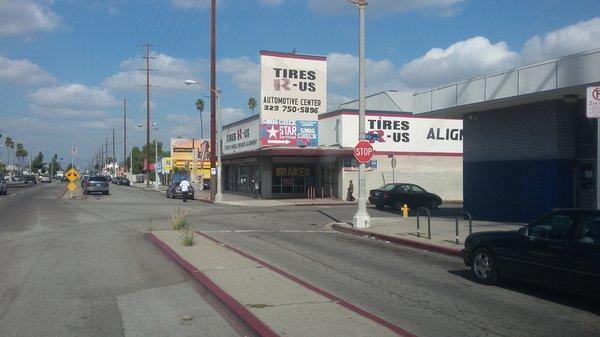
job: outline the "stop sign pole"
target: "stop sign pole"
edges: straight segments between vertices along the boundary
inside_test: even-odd
[[[359,8],[359,131],[359,143],[366,140],[365,127],[365,40],[364,36],[365,24],[365,14],[366,0],[350,0]],[[366,208],[366,192],[365,175],[366,177],[365,163],[360,163],[358,175],[358,208],[353,219],[353,228],[367,228],[371,227],[371,220]],[[371,146],[371,157],[373,151]]]

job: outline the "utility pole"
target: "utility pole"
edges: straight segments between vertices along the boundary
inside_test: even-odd
[[[108,152],[108,137],[106,137],[105,140],[105,145],[106,143],[105,150],[105,164],[106,166],[109,161]]]
[[[101,152],[100,158],[101,160],[99,168],[99,173],[103,173],[102,172],[104,165],[104,144],[102,144],[101,147]]]
[[[116,172],[115,171],[116,156],[115,145],[115,130],[113,127],[112,132],[112,170],[113,176],[114,176]]]
[[[365,14],[366,0],[349,0],[359,8],[359,131],[359,142],[365,140],[366,140],[365,131]],[[365,163],[360,163],[358,175],[358,208],[353,219],[353,226],[356,228],[369,228],[371,222],[370,217],[366,209],[366,186],[365,182],[366,178],[366,167]]]
[[[211,33],[210,31],[211,49],[211,78],[210,82],[211,92],[211,117],[210,121],[211,129],[211,156],[210,160],[211,164],[211,187],[210,192],[211,200],[215,201],[217,179],[216,178],[216,145],[217,147],[216,138],[216,95],[217,91],[216,80],[216,0],[211,0]]]
[[[147,152],[146,150],[145,161],[146,165],[145,169],[145,174],[146,186],[148,187],[150,186],[149,175],[149,161],[150,139],[150,77],[149,75],[151,70],[149,62],[150,58],[150,47],[153,46],[147,43],[143,46],[145,46],[145,50],[146,68],[142,69],[146,71],[146,108],[147,116],[146,127],[147,131],[146,144]]]
[[[124,131],[124,137],[123,144],[124,148],[123,152],[124,166],[124,170],[127,174],[128,169],[127,162],[127,112],[126,99],[123,99],[123,109],[124,117],[123,121]]]

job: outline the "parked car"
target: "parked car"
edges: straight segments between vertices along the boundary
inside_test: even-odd
[[[0,179],[0,195],[6,195],[7,193],[7,183],[5,179],[1,178]]]
[[[81,184],[82,188],[84,188],[87,181],[89,180],[90,176],[91,175],[84,175],[81,180]]]
[[[60,177],[60,181],[62,182],[66,182],[68,181],[67,177],[63,175],[63,176]]]
[[[37,179],[35,175],[25,175],[24,180],[25,184],[32,183],[37,184]]]
[[[116,177],[113,181],[114,184],[122,186],[130,186],[130,181],[128,178],[124,177]]]
[[[480,283],[493,284],[502,279],[514,279],[583,294],[587,296],[594,295],[596,299],[600,299],[600,222],[600,210],[568,209],[566,210],[556,210],[545,214],[517,231],[494,231],[473,233],[466,238],[465,247],[462,253],[464,263],[469,266],[474,277]]]
[[[211,183],[208,179],[208,181],[204,181],[203,184],[204,191],[205,190],[210,190],[211,188]]]
[[[442,204],[442,198],[435,194],[428,192],[421,187],[414,184],[406,183],[391,183],[370,191],[369,202],[377,207],[377,209],[382,209],[386,206],[392,207],[393,209],[398,210],[403,207],[404,204],[407,204],[409,208],[414,209],[421,207],[426,207],[434,209]]]
[[[166,193],[166,197],[169,198],[183,198],[183,192],[182,192],[180,187],[179,186],[180,182],[172,182],[167,189]],[[188,192],[188,199],[194,199],[194,190],[192,186],[190,186]]]
[[[51,183],[51,178],[48,176],[43,176],[40,178],[40,182],[42,183],[46,182],[47,183]]]
[[[96,193],[100,193],[104,195],[109,195],[109,187],[108,180],[106,176],[90,176],[85,183],[83,190],[84,194]]]

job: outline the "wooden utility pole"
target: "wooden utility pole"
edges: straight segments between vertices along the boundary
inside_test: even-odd
[[[104,166],[105,165],[109,162],[108,151],[108,137],[106,137],[105,140],[105,145],[106,143],[105,150],[105,162]]]
[[[124,148],[123,152],[124,166],[124,171],[126,172],[128,171],[127,158],[127,114],[126,99],[123,99],[123,106],[124,120],[123,118],[124,135],[123,144]]]
[[[211,155],[210,159],[211,165],[211,187],[210,192],[211,200],[215,200],[217,178],[216,180],[216,153],[217,149],[216,132],[216,94],[217,90],[216,81],[216,0],[211,0],[211,30],[210,34],[211,46],[211,77],[210,81],[211,91],[211,117],[210,121],[211,129],[211,140],[210,147]]]
[[[146,122],[147,136],[145,162],[145,174],[146,186],[148,187],[150,186],[149,175],[149,168],[150,132],[150,77],[149,75],[151,70],[149,62],[150,58],[150,49],[151,45],[147,43],[143,46],[145,46],[145,50],[146,68],[142,69],[146,71],[146,96],[147,124]]]
[[[112,171],[113,175],[116,173],[115,170],[116,157],[115,146],[115,130],[113,127],[112,132]]]

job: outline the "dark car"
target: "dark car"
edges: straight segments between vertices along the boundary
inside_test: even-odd
[[[130,186],[130,180],[128,178],[124,177],[116,177],[113,182],[117,185],[124,186]]]
[[[434,209],[442,204],[442,199],[438,195],[429,192],[417,185],[408,183],[391,183],[370,191],[369,200],[370,203],[375,205],[378,209],[382,209],[386,206],[389,206],[396,210],[402,208],[404,204],[407,204],[409,208],[414,209],[421,207],[425,207]]]
[[[7,193],[7,183],[2,176],[1,178],[0,176],[0,195],[6,195]]]
[[[82,188],[84,188],[87,181],[89,180],[90,176],[91,175],[84,175],[81,180],[81,184]]]
[[[68,180],[66,176],[64,175],[60,177],[60,181],[63,182],[67,182]]]
[[[211,182],[209,181],[205,181],[203,184],[203,189],[206,190],[210,190],[211,188]]]
[[[84,194],[96,193],[100,193],[105,195],[109,195],[109,187],[108,180],[106,176],[90,176],[85,183],[83,189]]]
[[[24,180],[25,184],[32,183],[37,184],[37,177],[36,179],[35,175],[25,175]]]
[[[172,182],[167,189],[166,193],[166,197],[169,198],[183,198],[183,192],[182,192],[180,187],[179,186],[180,182]],[[194,190],[192,186],[189,186],[188,195],[188,199],[194,199]]]
[[[600,299],[600,241],[600,210],[591,210],[571,209],[569,210],[558,210],[547,213],[517,231],[480,232],[469,235],[465,241],[465,247],[462,253],[465,264],[471,267],[472,274],[479,283],[494,284],[500,279],[514,279],[588,295],[595,295],[595,299]]]

